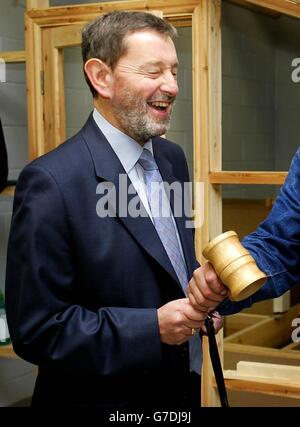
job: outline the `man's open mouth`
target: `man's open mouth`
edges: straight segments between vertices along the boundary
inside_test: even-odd
[[[170,104],[170,102],[156,101],[148,101],[147,104],[151,107],[157,110],[158,111],[166,111],[168,108]]]

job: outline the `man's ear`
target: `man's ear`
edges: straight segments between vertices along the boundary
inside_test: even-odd
[[[87,75],[90,82],[94,88],[101,97],[106,99],[110,99],[112,92],[111,88],[113,79],[112,72],[109,66],[107,66],[104,62],[97,58],[88,59],[84,65],[84,69]]]

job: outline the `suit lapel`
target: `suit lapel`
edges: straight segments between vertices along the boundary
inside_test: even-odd
[[[116,214],[140,245],[169,273],[181,288],[179,281],[167,254],[161,242],[154,226],[148,215],[135,217],[128,215],[124,211],[124,204],[122,209],[118,201],[122,198],[127,197],[126,210],[130,203],[136,202],[138,198],[137,193],[128,192],[128,188],[131,183],[121,163],[108,142],[94,121],[91,115],[82,131],[83,137],[87,145],[94,163],[95,171],[98,178],[105,181],[113,184],[116,191],[116,204],[110,202],[112,209],[116,210]],[[121,186],[119,178],[122,173],[123,177]],[[126,190],[126,195],[122,193]],[[139,200],[142,207],[142,201]]]

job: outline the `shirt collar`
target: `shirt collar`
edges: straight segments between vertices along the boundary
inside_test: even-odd
[[[152,139],[151,139],[145,143],[143,148],[140,144],[139,145],[136,141],[113,126],[102,116],[96,108],[95,108],[93,112],[93,117],[96,123],[104,135],[119,159],[121,163],[127,174],[128,174],[131,170],[136,164],[144,148],[148,149],[153,155]]]

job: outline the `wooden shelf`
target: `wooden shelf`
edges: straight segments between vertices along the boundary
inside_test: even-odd
[[[299,18],[300,14],[299,3],[297,0],[230,0],[231,3],[235,3],[246,8],[272,16],[275,18],[277,18],[282,14]]]
[[[22,63],[26,62],[26,55],[25,51],[8,51],[6,52],[0,52],[0,58],[6,62],[4,63]]]
[[[222,171],[218,172],[209,172],[209,182],[212,184],[243,184],[247,185],[251,184],[266,185],[282,185],[284,182],[288,172],[255,171]]]
[[[16,358],[18,357],[14,351],[11,343],[6,345],[0,345],[0,357],[12,358]]]
[[[5,188],[0,194],[0,195],[9,196],[14,196],[15,190],[15,186],[9,186]]]
[[[281,383],[277,381],[257,379],[250,380],[242,379],[225,379],[225,385],[228,390],[237,390],[241,392],[262,393],[279,396],[286,397],[290,397],[300,399],[300,384],[295,384]]]

